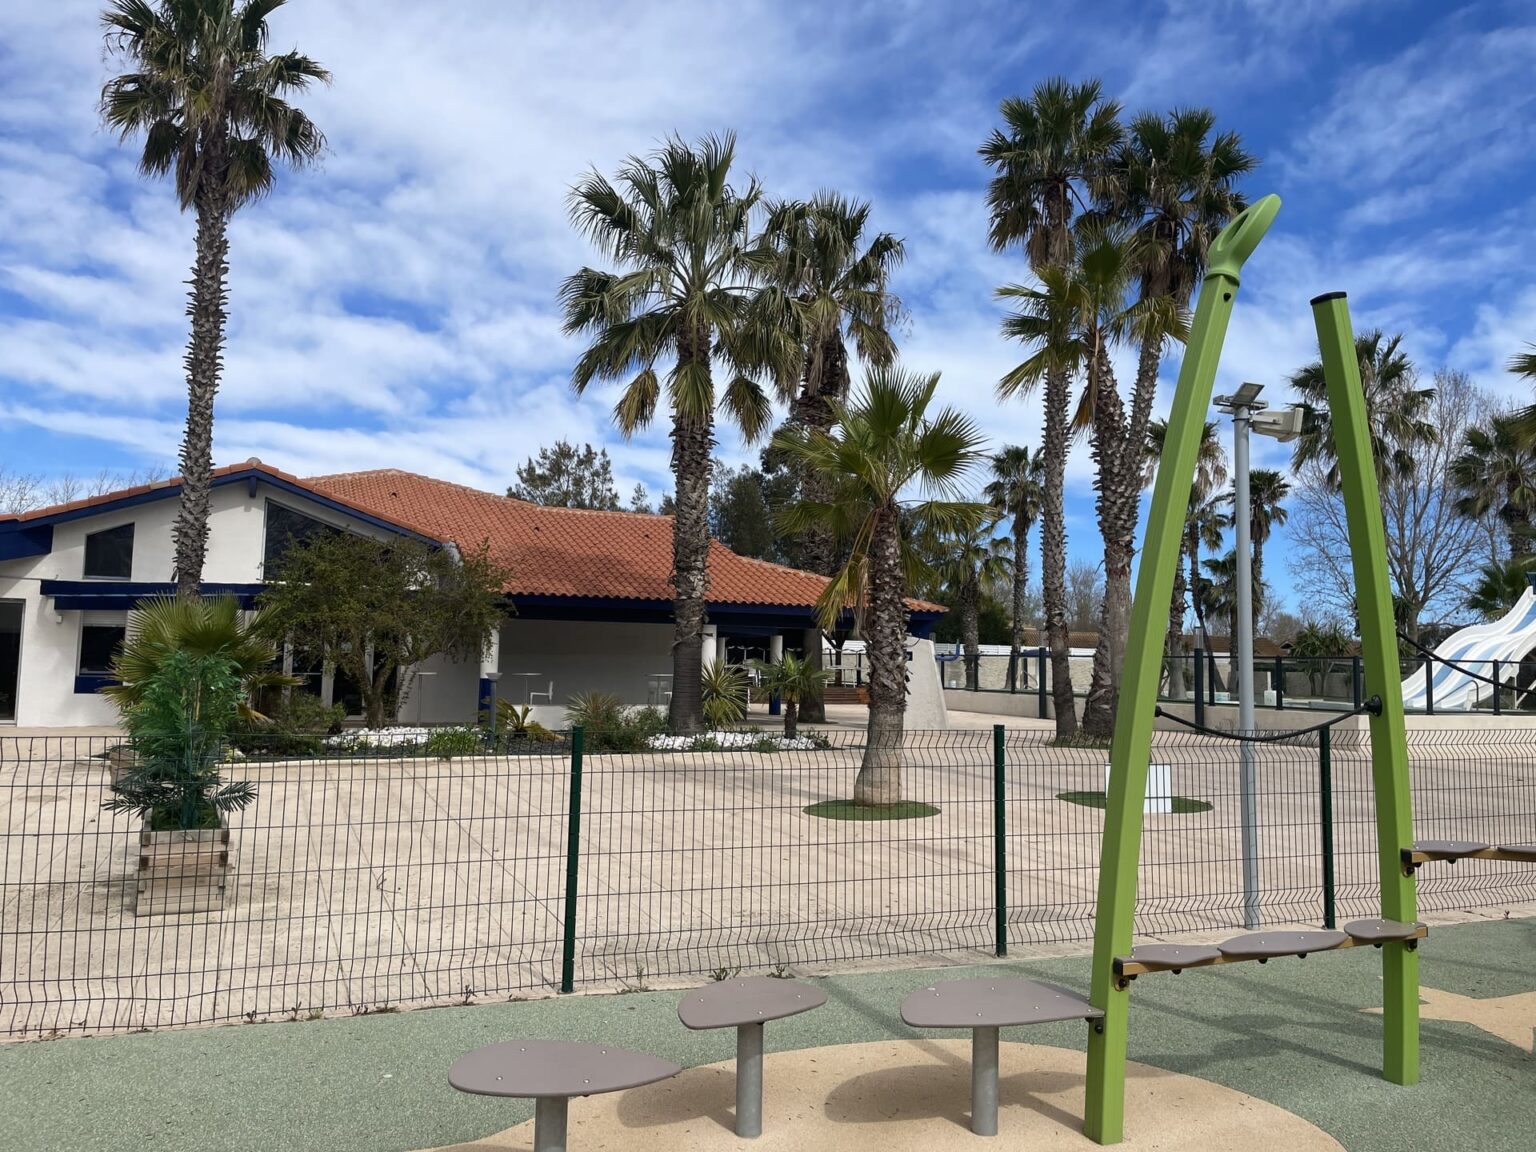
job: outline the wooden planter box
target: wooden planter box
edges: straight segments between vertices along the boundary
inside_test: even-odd
[[[226,880],[230,869],[230,831],[226,825],[216,829],[155,832],[145,826],[139,834],[136,913],[141,916],[218,911],[223,909]]]

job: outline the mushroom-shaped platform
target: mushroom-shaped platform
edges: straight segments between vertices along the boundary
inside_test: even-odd
[[[1328,930],[1308,931],[1275,931],[1251,933],[1223,942],[1218,947],[1224,957],[1240,960],[1253,959],[1262,960],[1283,956],[1305,956],[1311,953],[1335,949],[1346,943],[1349,938],[1344,932]]]

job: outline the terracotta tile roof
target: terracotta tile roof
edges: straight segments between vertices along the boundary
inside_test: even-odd
[[[467,549],[487,543],[493,557],[513,572],[506,590],[511,595],[573,596],[671,601],[673,592],[668,580],[672,564],[672,518],[620,511],[597,511],[547,507],[403,471],[384,469],[310,478],[306,483],[319,491]],[[717,541],[710,541],[710,603],[802,607],[814,604],[827,583],[823,576],[736,555]],[[942,610],[941,606],[913,600],[913,609]]]
[[[216,480],[233,475],[254,472],[310,492],[318,497],[348,506],[359,512],[389,521],[417,534],[435,540],[446,539],[418,526],[401,522],[350,501],[346,497],[320,490],[309,482],[270,466],[255,458],[243,462],[214,469],[210,476]],[[0,514],[0,523],[17,522],[23,523],[52,516],[79,511],[162,490],[174,490],[181,486],[181,477],[176,476],[136,486],[18,513]]]

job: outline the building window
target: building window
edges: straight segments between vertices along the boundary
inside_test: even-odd
[[[266,507],[263,570],[269,576],[278,568],[287,549],[295,544],[302,545],[322,535],[338,533],[340,529],[280,504],[268,501]]]
[[[89,621],[82,622],[78,671],[80,675],[99,676],[110,675],[113,660],[123,645],[126,635],[126,619],[113,622]]]
[[[131,578],[134,535],[134,525],[131,523],[87,535],[85,545],[84,577],[91,578],[127,580]]]

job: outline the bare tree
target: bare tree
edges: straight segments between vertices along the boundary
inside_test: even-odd
[[[1456,495],[1447,475],[1451,461],[1461,449],[1463,434],[1482,400],[1467,375],[1442,369],[1435,377],[1435,394],[1429,419],[1439,433],[1434,443],[1415,446],[1412,472],[1388,471],[1381,488],[1389,572],[1404,631],[1416,640],[1424,614],[1438,615],[1456,610],[1487,546],[1482,526],[1456,511]],[[1315,461],[1304,463],[1297,474],[1290,527],[1293,546],[1290,568],[1296,587],[1313,609],[1352,621],[1356,619],[1355,585],[1343,502],[1323,467]]]
[[[1075,560],[1069,565],[1066,573],[1068,617],[1069,629],[1075,632],[1094,632],[1097,628],[1105,590],[1103,578],[1098,566],[1082,560]]]
[[[0,514],[14,514],[90,498],[155,482],[165,477],[165,470],[152,467],[121,473],[103,469],[91,478],[68,472],[46,477],[13,472],[0,465]]]

